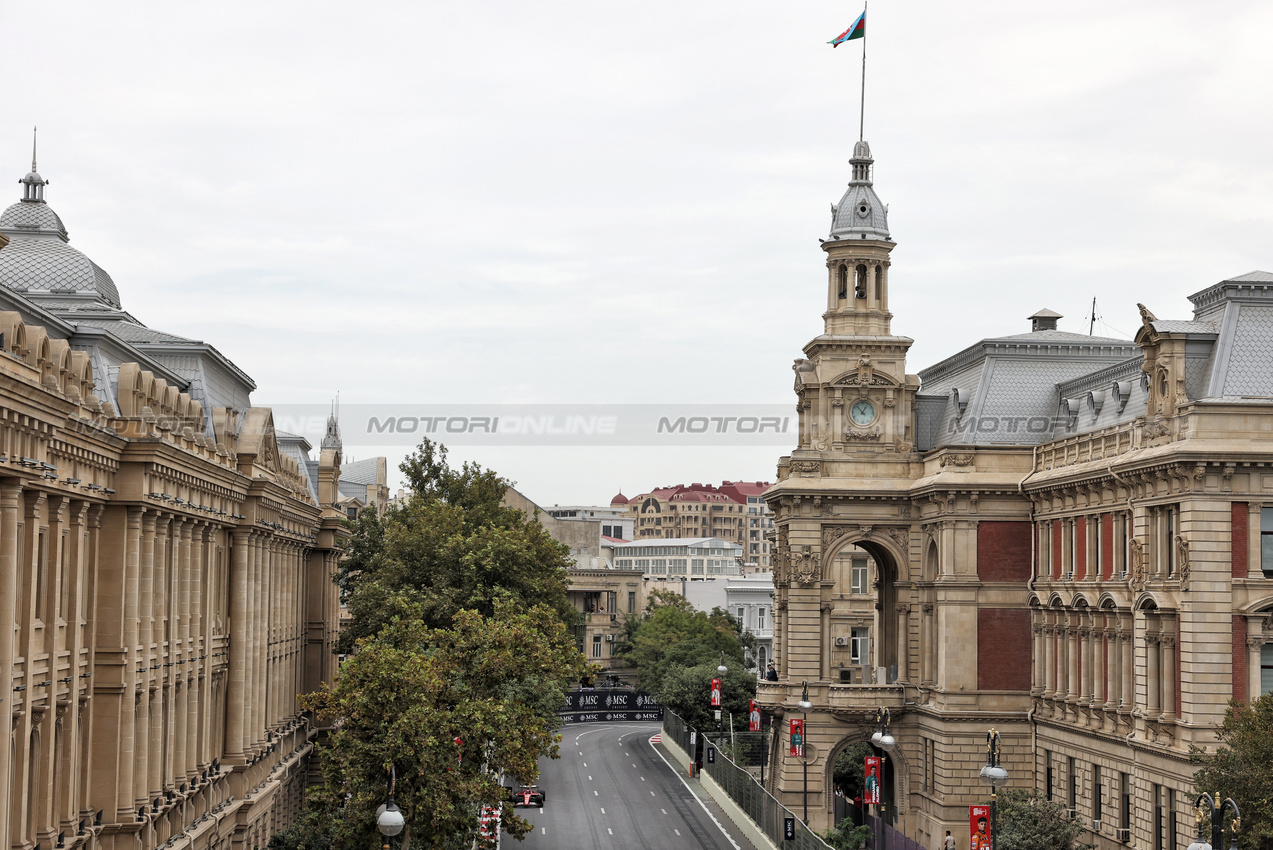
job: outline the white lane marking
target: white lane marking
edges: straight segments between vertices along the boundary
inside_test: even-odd
[[[541,827],[541,834],[546,834],[546,829],[545,827]]]
[[[635,769],[636,767],[635,763],[634,762],[632,765]]]
[[[693,797],[707,815],[718,828],[735,850],[741,850],[740,846],[725,829],[703,802],[694,792],[685,779],[676,769],[672,768],[670,763],[658,748],[651,745],[652,748],[669,769],[682,783],[685,788]]]
[[[663,815],[667,815],[667,813],[665,809],[661,809],[661,811]]]
[[[613,835],[613,830],[609,828],[607,828],[607,832],[611,835]]]
[[[599,792],[595,790],[594,791],[594,796],[599,796]]]
[[[644,777],[640,777],[641,782],[642,781],[646,781]]]
[[[650,791],[651,796],[655,796],[655,792],[654,791]]]
[[[586,762],[585,762],[581,765],[584,766],[586,768],[588,766]]]
[[[588,779],[589,781],[593,781],[593,777],[590,775],[589,774]]]
[[[681,836],[680,835],[679,829],[675,829],[674,827],[674,831],[677,836]]]
[[[601,814],[605,815],[605,809],[603,808],[600,809]]]
[[[575,739],[575,743],[578,744],[580,738],[588,734],[591,734],[599,731],[603,731],[604,727],[600,727],[598,728],[592,729],[582,732],[577,735]]]

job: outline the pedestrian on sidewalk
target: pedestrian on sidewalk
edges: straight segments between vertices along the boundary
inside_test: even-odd
[[[947,830],[942,844],[940,850],[956,850],[956,842],[952,835],[950,830]]]

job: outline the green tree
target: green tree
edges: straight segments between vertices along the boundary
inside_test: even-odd
[[[709,701],[710,681],[718,677],[717,668],[723,658],[728,670],[722,685],[722,712],[732,712],[738,723],[746,718],[750,700],[756,693],[756,678],[746,671],[741,629],[736,619],[717,607],[710,613],[697,611],[680,594],[657,589],[651,593],[646,610],[640,618],[628,618],[622,640],[616,643],[616,655],[636,670],[640,687],[655,695],[663,707],[673,709],[695,727],[707,730],[717,728]]]
[[[375,810],[385,799],[390,767],[396,770],[395,800],[406,816],[410,843],[445,850],[466,846],[475,833],[480,805],[498,806],[503,799],[500,775],[531,781],[538,776],[538,759],[558,754],[555,712],[564,701],[564,689],[583,673],[583,658],[556,612],[541,604],[524,611],[511,600],[496,600],[490,617],[466,609],[453,614],[450,629],[429,628],[424,607],[385,623],[374,637],[363,639],[342,666],[334,684],[303,698],[303,707],[339,721],[322,748],[323,784],[310,792],[308,819],[315,832],[282,846],[320,850],[327,839],[334,849],[376,846]],[[523,836],[531,826],[505,806],[501,826],[514,836]]]
[[[837,756],[833,766],[833,782],[849,801],[862,792],[865,781],[865,758],[874,755],[874,749],[864,741],[847,746]]]
[[[824,840],[835,850],[860,850],[865,847],[871,836],[871,827],[867,825],[854,825],[850,819],[846,818],[836,825],[822,833]]]
[[[1055,801],[1049,801],[1035,791],[1020,789],[1004,789],[999,792],[997,807],[996,842],[998,846],[1018,850],[1077,850],[1090,845],[1080,845],[1075,842],[1083,830],[1081,823],[1069,818],[1063,805]]]
[[[407,503],[380,516],[370,512],[353,524],[345,563],[337,579],[353,619],[338,640],[338,652],[350,653],[358,640],[374,635],[395,618],[419,617],[432,628],[447,628],[459,610],[471,610],[490,617],[499,601],[508,601],[523,609],[542,604],[552,609],[564,623],[573,624],[576,614],[566,599],[568,549],[551,538],[543,526],[518,509],[500,504],[511,482],[471,462],[456,471],[446,462],[447,449],[426,439],[400,466],[413,493]]]
[[[1219,746],[1211,753],[1195,747],[1191,748],[1192,759],[1200,766],[1194,776],[1197,793],[1207,792],[1220,799],[1231,798],[1239,805],[1241,813],[1241,828],[1238,834],[1238,845],[1243,850],[1268,850],[1273,847],[1273,694],[1266,694],[1248,704],[1230,701],[1224,720],[1216,732]],[[1209,837],[1210,825],[1208,819],[1205,824]]]

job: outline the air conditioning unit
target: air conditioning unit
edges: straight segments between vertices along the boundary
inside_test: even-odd
[[[1066,808],[1065,813],[1068,820],[1074,821],[1078,820],[1079,816],[1077,808]]]
[[[840,636],[834,638],[835,645],[839,647],[845,647],[849,645],[849,638],[844,636]]]
[[[615,638],[615,634],[607,634],[604,639],[608,642],[614,642]]]
[[[1116,836],[1116,840],[1122,843],[1130,843],[1130,829],[1115,829]]]
[[[1093,833],[1100,834],[1102,827],[1102,821],[1098,819],[1094,819],[1091,823],[1091,830]]]

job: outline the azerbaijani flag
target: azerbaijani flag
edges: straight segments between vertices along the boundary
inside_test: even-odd
[[[844,42],[851,40],[865,37],[865,10],[853,23],[847,30],[828,43],[835,47]]]

